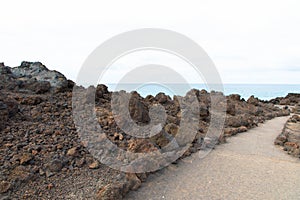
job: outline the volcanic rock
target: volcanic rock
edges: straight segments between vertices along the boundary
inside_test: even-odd
[[[0,195],[2,193],[6,193],[11,187],[11,186],[10,182],[6,181],[1,181],[0,184]]]
[[[0,190],[10,195],[11,199],[25,198],[30,199],[52,199],[73,197],[78,188],[84,188],[82,194],[76,193],[77,199],[85,199],[92,198],[95,188],[99,189],[99,179],[103,186],[96,195],[101,199],[120,199],[130,190],[136,190],[146,178],[148,174],[125,174],[109,168],[96,161],[88,148],[101,145],[107,139],[114,145],[123,150],[135,153],[156,153],[161,156],[161,151],[169,155],[170,162],[174,162],[173,157],[180,155],[187,156],[198,150],[203,146],[211,148],[217,143],[224,142],[226,137],[243,132],[270,118],[289,114],[289,110],[277,108],[270,102],[263,102],[251,96],[248,102],[241,100],[239,95],[231,95],[224,100],[224,95],[220,93],[194,89],[188,92],[185,98],[178,96],[172,98],[165,94],[160,93],[155,96],[150,95],[145,98],[141,97],[137,92],[110,92],[105,85],[92,86],[87,88],[77,86],[58,72],[47,69],[41,62],[23,62],[20,67],[10,68],[0,62],[0,175]],[[139,126],[143,126],[166,119],[156,128],[158,135],[143,139],[134,137],[122,129],[116,121],[123,113],[119,112],[113,113],[112,106],[112,95],[119,93],[132,95],[128,105],[119,104],[128,111],[133,122]],[[208,128],[214,128],[211,117],[213,113],[217,119],[221,112],[213,110],[214,106],[218,108],[223,106],[226,119],[224,126],[224,134],[207,137]],[[284,147],[295,155],[299,151],[298,134],[284,134],[279,140]],[[162,168],[161,164],[168,161],[161,158],[153,161],[138,159],[130,161],[133,169]],[[89,121],[81,127],[76,127],[74,123],[76,117],[80,123],[89,114],[86,110],[86,103],[91,103],[95,102],[93,109],[95,116],[92,120],[99,123],[94,124]],[[72,108],[74,102],[72,90],[73,87],[82,91],[89,99],[83,99],[78,105]],[[191,138],[184,134],[174,140],[174,136],[178,135],[178,130],[185,130],[182,132],[188,134],[196,129],[195,137]],[[155,108],[164,108],[165,112],[155,116],[148,114]],[[81,107],[83,111],[76,116],[73,115],[73,111]],[[287,98],[292,102],[296,101],[297,96],[291,95]],[[193,127],[189,125],[183,126],[184,122],[196,122]],[[189,148],[184,154],[177,148]],[[109,150],[106,146],[98,154],[104,153]],[[192,109],[185,111],[189,104],[198,110]],[[79,135],[77,130],[83,129],[85,135]],[[77,181],[89,183],[86,187],[81,185]],[[291,122],[298,122],[298,117],[292,117]],[[96,129],[96,125],[101,125],[101,132]],[[214,103],[211,98],[221,99]],[[164,148],[171,143],[171,149]],[[193,114],[193,117],[185,117],[189,114]],[[66,195],[72,193],[71,197]],[[192,98],[195,94],[196,98]]]
[[[247,103],[252,104],[256,106],[260,103],[259,102],[258,98],[255,98],[252,94],[252,97],[251,95],[247,101]]]
[[[38,81],[46,81],[50,83],[51,87],[53,87],[59,90],[63,90],[63,89],[68,87],[68,82],[64,75],[56,71],[53,71],[46,68],[42,63],[38,62],[25,62],[25,61],[21,63],[21,66],[13,68],[11,70],[14,75],[19,78],[23,78],[28,80],[34,78]]]
[[[297,115],[293,115],[286,123],[284,128],[283,128],[282,132],[276,139],[274,143],[275,145],[279,145],[284,147],[284,150],[293,155],[293,156],[300,157],[300,148],[299,150],[300,142],[300,117]]]

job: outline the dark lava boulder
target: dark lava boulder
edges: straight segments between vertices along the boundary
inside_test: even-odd
[[[61,91],[68,87],[68,81],[64,75],[54,70],[50,70],[46,67],[40,62],[29,62],[23,61],[19,67],[15,67],[11,69],[12,72],[16,78],[21,79],[24,81],[29,81],[30,79],[34,79],[38,81],[39,82],[49,82],[50,86],[54,88],[58,91]],[[43,87],[47,86],[44,83]]]
[[[254,97],[253,95],[249,97],[247,101],[247,103],[257,106],[259,103],[259,99]]]

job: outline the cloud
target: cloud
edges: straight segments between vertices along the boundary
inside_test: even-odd
[[[11,66],[17,66],[24,60],[40,61],[46,64],[49,68],[59,70],[69,78],[75,80],[80,67],[89,54],[100,44],[104,41],[115,35],[129,30],[148,27],[163,28],[179,32],[189,37],[202,46],[215,63],[220,72],[224,82],[245,83],[299,83],[300,49],[300,14],[299,10],[300,2],[296,0],[277,1],[271,0],[262,1],[258,0],[248,1],[229,0],[197,1],[190,1],[186,3],[171,0],[161,1],[154,0],[148,3],[137,1],[111,1],[107,2],[95,1],[61,1],[55,0],[47,2],[42,2],[34,0],[22,1],[11,0],[1,4],[0,20],[1,32],[0,42],[1,46],[0,53],[2,61]],[[124,72],[120,64],[118,73]],[[170,63],[174,66],[181,66],[176,62]],[[193,79],[193,73],[185,74]],[[151,57],[143,58],[148,61],[152,59]],[[165,62],[166,58],[160,61]]]

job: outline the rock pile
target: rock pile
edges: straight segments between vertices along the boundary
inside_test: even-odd
[[[274,143],[276,144],[274,145],[279,145],[283,147],[283,150],[287,152],[287,153],[299,158],[300,158],[300,148],[299,150],[300,144],[300,116],[298,115],[293,115],[286,123],[284,128],[283,128],[282,132],[276,139]]]
[[[74,84],[71,80],[67,80],[61,73],[49,70],[40,62],[23,62],[19,67],[11,68],[0,63],[0,192],[1,196],[14,199],[24,198],[35,199],[85,199],[89,198],[108,199],[122,198],[129,190],[137,189],[147,177],[146,173],[136,174],[124,173],[110,169],[97,160],[88,152],[85,142],[80,139],[73,120],[72,111],[72,91]],[[151,122],[151,106],[162,106],[166,112],[164,125],[158,134],[145,139],[137,138],[128,134],[118,126],[111,107],[112,95],[120,92],[110,92],[104,84],[81,89],[94,93],[94,98],[86,101],[95,100],[95,111],[97,120],[106,136],[110,141],[121,149],[132,152],[148,152],[161,151],[176,136],[181,125],[182,116],[186,114],[181,112],[179,101],[181,97],[176,96],[172,98],[162,92],[154,96],[150,95],[145,98],[141,97],[137,92],[125,93],[131,95],[128,111],[131,119],[139,126],[145,126]],[[218,138],[207,138],[206,134],[211,121],[212,111],[211,96],[224,94],[195,89],[191,92],[196,94],[199,103],[199,119],[196,136],[183,156],[187,156],[201,149],[215,140],[222,143],[228,137],[247,130],[271,118],[289,114],[289,110],[276,108],[272,103],[259,101],[256,97],[251,97],[246,101],[236,94],[225,97],[226,101],[226,114],[224,133]]]
[[[284,105],[291,105],[293,106],[297,105],[300,101],[300,94],[296,93],[290,93],[285,97],[278,97],[274,99],[269,100],[268,102],[273,103],[271,104]]]
[[[295,114],[296,114],[300,115],[300,103],[297,104],[299,105],[296,105],[294,110]]]

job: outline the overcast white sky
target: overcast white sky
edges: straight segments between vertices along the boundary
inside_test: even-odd
[[[9,66],[18,66],[23,60],[30,61],[42,61],[48,68],[58,70],[71,79],[75,80],[79,69],[86,58],[101,43],[113,36],[129,30],[141,28],[162,28],[177,31],[187,36],[201,45],[215,63],[224,83],[286,83],[295,84],[300,82],[300,0],[254,0],[248,1],[232,0],[177,1],[173,0],[129,1],[93,1],[57,0],[45,1],[23,0],[17,1],[11,0],[0,3],[0,61]]]

